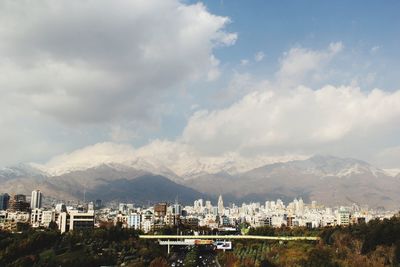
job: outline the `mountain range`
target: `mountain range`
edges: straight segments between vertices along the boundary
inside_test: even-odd
[[[241,171],[232,168],[233,164],[229,162],[217,172],[215,163],[211,169],[203,163],[197,168],[192,163],[189,170],[178,174],[166,166],[145,162],[144,160],[124,163],[102,162],[85,167],[84,164],[70,167],[64,166],[59,170],[54,168],[47,170],[43,165],[31,164],[26,164],[0,169],[0,175],[1,191],[12,193],[22,193],[27,194],[34,189],[40,189],[45,195],[62,200],[75,199],[82,199],[85,193],[87,199],[101,199],[105,201],[132,201],[136,203],[145,203],[161,201],[173,201],[178,197],[181,202],[189,203],[198,198],[214,199],[221,193],[227,202],[262,201],[279,198],[285,201],[289,201],[297,197],[301,197],[306,201],[316,200],[320,203],[332,206],[356,203],[361,205],[365,204],[375,208],[382,207],[389,209],[398,209],[400,205],[400,174],[393,175],[366,162],[356,159],[317,155],[306,159],[269,164]]]

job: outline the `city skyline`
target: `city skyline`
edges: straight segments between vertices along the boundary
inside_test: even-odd
[[[308,266],[400,266],[400,15],[400,0],[353,0],[319,1],[297,0],[260,1],[225,0],[0,0],[0,266],[78,266],[223,267]]]

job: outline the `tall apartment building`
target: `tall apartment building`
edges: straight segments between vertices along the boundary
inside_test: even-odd
[[[350,223],[351,218],[351,214],[350,211],[341,208],[338,213],[338,223],[339,225],[348,226]]]
[[[9,202],[8,210],[15,212],[19,211],[22,212],[29,212],[30,208],[30,206],[28,202],[26,202],[26,196],[21,194],[17,194],[12,196]]]
[[[221,194],[218,199],[218,214],[223,215],[224,213],[224,205],[223,200]]]
[[[32,210],[35,209],[40,209],[42,206],[42,194],[40,190],[33,190],[31,196],[31,205],[30,205]]]
[[[0,194],[0,210],[7,210],[10,198],[10,196],[6,193],[2,193],[4,194]]]

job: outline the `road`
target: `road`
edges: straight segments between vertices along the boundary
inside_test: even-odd
[[[216,254],[214,250],[211,246],[199,246],[199,251],[197,261],[197,266],[212,267],[220,267],[220,266],[216,258]],[[176,267],[185,266],[183,265],[186,255],[192,247],[187,246],[185,247],[181,246],[183,247],[174,247],[170,257],[169,262],[172,267]]]

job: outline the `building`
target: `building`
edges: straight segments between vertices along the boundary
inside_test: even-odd
[[[47,210],[37,209],[33,209],[31,212],[31,225],[33,228],[44,227],[49,227],[49,226],[52,221],[55,222],[56,218],[56,214],[54,210]]]
[[[254,226],[259,227],[272,226],[272,217],[268,216],[269,217],[262,217],[256,218],[256,223],[255,221],[256,225]]]
[[[33,228],[37,228],[41,226],[40,225],[42,221],[42,210],[37,208],[33,209],[32,208],[31,215],[31,225]]]
[[[62,233],[75,230],[84,230],[93,229],[94,227],[94,211],[92,210],[86,212],[82,212],[75,210],[71,210],[66,212],[61,212],[58,218],[58,225],[59,229]]]
[[[150,210],[146,210],[143,214],[142,212],[141,225],[141,229],[146,233],[147,233],[152,230],[153,226],[154,218],[153,214]]]
[[[95,204],[95,208],[98,209],[102,207],[102,200],[100,199],[96,199]]]
[[[221,216],[220,217],[220,225],[225,227],[226,226],[232,225],[231,224],[228,216],[223,215]]]
[[[218,214],[223,215],[224,213],[224,205],[222,197],[222,195],[220,195],[218,199]]]
[[[176,226],[180,224],[180,215],[179,215],[168,213],[165,217],[165,221],[166,225],[171,226]]]
[[[35,209],[40,209],[42,206],[42,194],[40,190],[33,190],[31,196],[31,204],[30,206],[32,210]]]
[[[350,211],[347,210],[343,208],[341,208],[338,213],[338,224],[344,226],[348,226],[350,223],[351,215]]]
[[[7,210],[9,204],[10,196],[6,193],[2,193],[4,194],[0,194],[0,210]]]
[[[182,220],[182,224],[186,225],[187,226],[192,228],[200,226],[199,225],[199,219],[194,217],[189,217]]]
[[[65,204],[63,203],[58,203],[57,205],[56,203],[55,210],[60,213],[61,212],[66,212],[67,209]]]
[[[160,218],[165,216],[167,212],[167,206],[168,206],[166,202],[161,202],[163,203],[159,203],[154,206],[154,213],[155,217],[156,217]]]
[[[41,221],[40,225],[44,227],[49,227],[50,223],[52,222],[56,222],[56,212],[53,210],[45,210],[41,212],[43,213],[42,214]]]
[[[212,206],[211,201],[207,200],[205,203],[205,206],[209,213],[210,211],[211,213]]]
[[[5,211],[0,211],[0,229],[2,228],[1,226],[3,225],[6,220],[7,216],[7,212]]]
[[[120,212],[119,212],[114,219],[114,224],[116,225],[120,224],[121,226],[125,228],[127,227],[127,223],[128,217],[124,214]]]
[[[8,211],[4,222],[2,226],[2,230],[13,232],[17,232],[27,228],[30,222],[30,213],[28,212],[14,211]]]
[[[182,215],[183,210],[181,205],[177,203],[176,203],[172,206],[172,210],[171,211],[173,215],[180,216]]]
[[[136,230],[139,230],[141,227],[141,215],[137,213],[131,213],[127,218],[127,222],[128,228],[132,228]]]
[[[289,227],[291,227],[295,226],[295,217],[291,215],[290,215],[286,217],[286,225]]]
[[[126,203],[119,203],[119,207],[118,209],[120,213],[125,214],[128,212],[128,208]]]
[[[25,195],[17,194],[18,195],[14,195],[9,202],[9,205],[8,210],[10,210],[12,212],[29,212],[30,208],[30,204],[26,202],[26,197]]]
[[[197,199],[199,200],[195,200],[194,203],[194,210],[197,212],[201,212],[203,208],[203,199]]]

